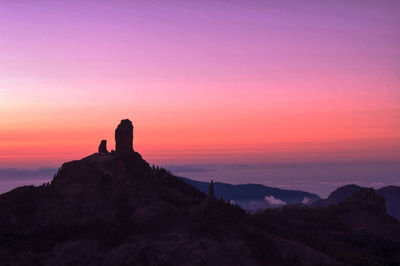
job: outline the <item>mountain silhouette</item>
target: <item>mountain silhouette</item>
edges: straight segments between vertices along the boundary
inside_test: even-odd
[[[380,196],[385,199],[385,203],[386,209],[388,214],[400,220],[400,187],[394,186],[387,186],[374,191]],[[352,184],[340,187],[330,194],[327,199],[322,199],[313,203],[313,206],[327,206],[335,204],[339,204],[348,198],[354,193],[366,188]]]
[[[245,184],[235,185],[219,182],[214,182],[215,194],[217,198],[222,198],[227,201],[235,202],[243,208],[250,211],[255,211],[267,208],[276,207],[288,204],[311,204],[320,200],[319,196],[315,194],[296,190],[287,190],[265,186],[260,184]],[[194,186],[203,192],[207,192],[208,188],[208,183],[181,177],[183,180],[189,184]]]
[[[400,222],[386,214],[385,200],[373,190],[360,190],[339,204],[313,208],[302,205],[291,205],[250,214],[237,205],[216,198],[217,184],[212,182],[208,186],[208,195],[163,168],[151,166],[133,148],[133,127],[131,121],[124,119],[115,131],[116,149],[108,153],[105,141],[101,141],[98,152],[79,160],[64,163],[51,182],[38,187],[30,186],[20,187],[0,195],[0,265],[7,265],[375,265],[398,265],[400,261]]]

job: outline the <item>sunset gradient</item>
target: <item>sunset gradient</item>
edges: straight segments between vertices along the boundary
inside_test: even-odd
[[[58,165],[65,161],[80,158],[96,151],[101,139],[107,139],[109,151],[114,148],[114,130],[121,119],[130,118],[134,125],[134,147],[150,163],[309,161],[397,161],[400,154],[400,1],[343,1],[294,1],[16,1],[0,1],[0,168],[9,167],[31,168]]]

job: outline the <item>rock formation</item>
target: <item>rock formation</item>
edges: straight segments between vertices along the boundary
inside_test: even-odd
[[[213,205],[215,208],[215,203],[217,202],[214,193],[214,184],[212,179],[211,181],[208,188],[208,193],[206,198],[203,202],[202,205],[202,209],[205,210],[211,207],[212,209]]]
[[[215,197],[214,193],[213,180],[211,180],[209,187],[208,198],[210,198],[214,199]]]
[[[105,140],[101,140],[98,150],[99,153],[108,153],[106,145],[107,141]]]
[[[133,151],[133,127],[132,122],[128,119],[123,119],[125,120],[121,120],[120,124],[118,126],[115,131],[116,151],[118,153],[132,153]]]

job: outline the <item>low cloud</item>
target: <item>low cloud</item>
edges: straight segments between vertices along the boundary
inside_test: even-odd
[[[335,186],[339,187],[347,185],[354,184],[362,186],[363,184],[363,182],[356,180],[352,181],[348,181],[338,182],[328,182],[322,181],[324,182],[319,182],[319,184],[324,185],[328,185]]]
[[[31,170],[26,169],[6,168],[4,169],[0,169],[0,181],[26,180],[47,179],[51,179],[57,171],[57,168],[43,168]]]
[[[212,172],[216,170],[212,167],[199,165],[194,166],[190,165],[169,165],[165,167],[165,168],[175,174],[184,173],[197,173]]]
[[[308,198],[309,197],[304,197],[302,201],[302,203],[307,205],[308,204],[312,203],[312,199]]]
[[[284,205],[288,204],[284,201],[271,195],[272,196],[265,196],[265,201],[266,201],[271,205]]]
[[[372,182],[371,185],[373,187],[380,187],[385,186],[385,183],[381,182]]]

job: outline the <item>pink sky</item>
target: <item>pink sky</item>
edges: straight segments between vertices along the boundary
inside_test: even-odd
[[[152,163],[172,162],[239,161],[253,162],[268,161],[343,160],[398,160],[400,154],[400,1],[392,1],[226,1],[15,1],[0,1],[0,167],[30,167],[51,166],[95,152],[101,139],[108,139],[109,150],[114,147],[113,139],[114,129],[122,118],[131,118],[135,127],[134,148]]]

